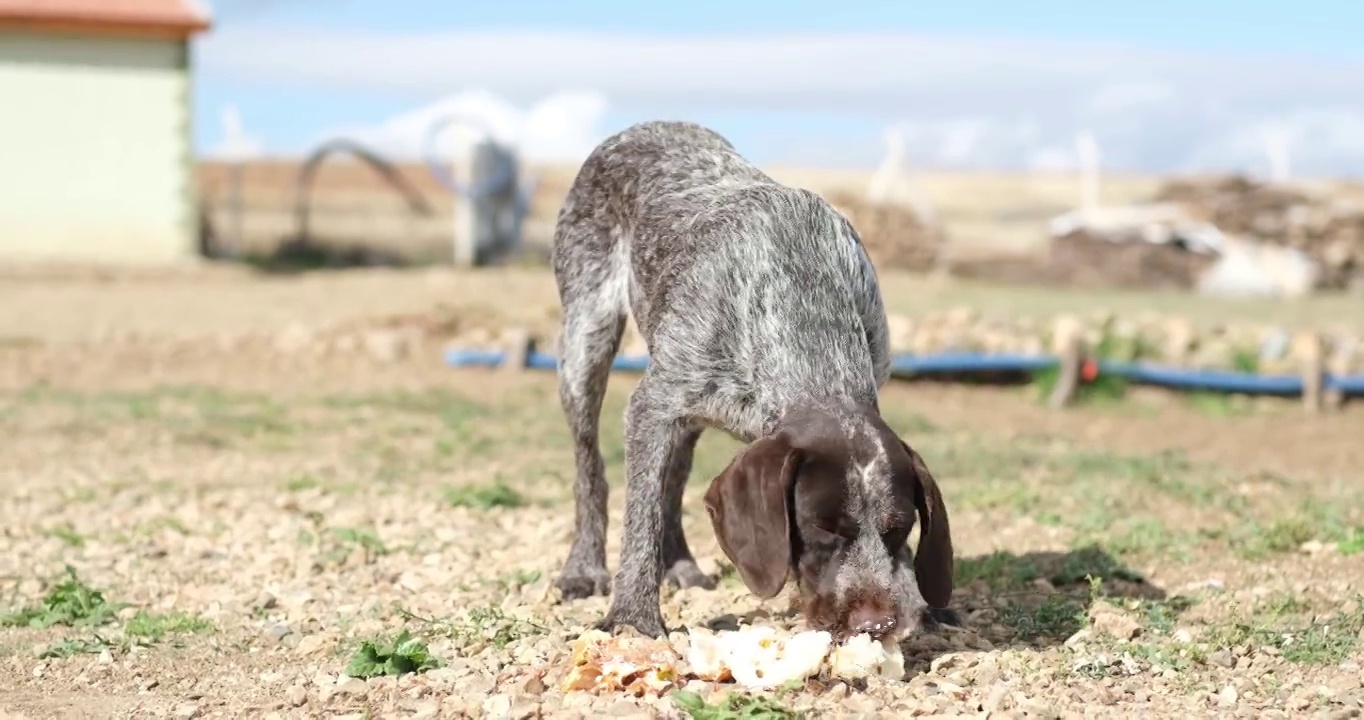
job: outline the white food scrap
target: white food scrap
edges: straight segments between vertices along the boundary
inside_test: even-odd
[[[782,638],[774,628],[745,626],[738,630],[715,633],[701,628],[692,629],[688,654],[688,661],[695,676],[704,680],[719,682],[731,680],[753,689],[772,688],[793,680],[802,680],[818,674],[832,641],[828,632],[809,631]]]
[[[729,679],[751,689],[768,689],[793,680],[803,680],[817,673],[832,641],[831,635],[822,631],[808,631],[782,638],[772,627],[745,626],[738,630],[723,630],[718,634],[702,629],[693,629],[686,659],[697,678],[719,682]]]
[[[679,655],[665,639],[614,637],[602,631],[590,630],[574,641],[571,658],[574,665],[560,687],[565,691],[624,692],[637,696],[661,694],[691,678],[712,682],[733,682],[754,690],[771,689],[792,681],[803,681],[827,671],[827,677],[850,679],[878,676],[897,680],[903,678],[905,670],[903,654],[896,642],[875,640],[868,634],[857,635],[838,645],[826,631],[807,631],[789,634],[767,626],[743,626],[738,629],[715,632],[704,628],[691,628],[686,646],[686,668],[679,668]]]
[[[899,679],[903,677],[905,671],[903,654],[898,644],[892,641],[877,641],[867,634],[860,634],[850,638],[844,643],[834,648],[829,657],[829,664],[832,676],[844,678],[860,678],[876,675],[886,678]]]
[[[669,689],[677,679],[676,654],[666,641],[643,638],[615,637],[601,630],[588,630],[573,643],[571,659],[573,666],[561,685],[563,691],[624,692],[635,696],[658,695]]]

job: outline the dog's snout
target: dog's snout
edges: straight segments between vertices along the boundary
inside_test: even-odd
[[[848,627],[854,633],[866,633],[878,638],[894,631],[896,627],[896,620],[894,615],[879,607],[873,606],[867,606],[853,610],[850,614],[848,620]]]

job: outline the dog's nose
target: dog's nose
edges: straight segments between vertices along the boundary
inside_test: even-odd
[[[848,625],[853,634],[866,633],[878,639],[894,630],[896,625],[896,621],[893,615],[877,607],[862,607],[854,610],[849,616]]]

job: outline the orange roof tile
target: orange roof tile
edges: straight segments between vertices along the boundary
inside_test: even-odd
[[[11,28],[92,33],[126,33],[183,37],[208,29],[210,22],[209,14],[193,0],[0,0],[0,28]]]

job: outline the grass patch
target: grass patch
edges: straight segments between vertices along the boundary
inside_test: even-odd
[[[484,511],[500,508],[518,508],[526,505],[527,501],[523,494],[500,479],[486,485],[452,486],[447,487],[445,493],[446,501],[452,506]]]
[[[425,618],[400,608],[397,612],[407,619],[421,624],[425,632],[436,633],[454,640],[464,647],[485,643],[499,650],[520,639],[546,634],[550,629],[539,621],[520,618],[506,614],[501,608],[493,605],[470,608],[461,619],[453,620]]]
[[[1295,552],[1306,542],[1336,543],[1342,553],[1353,554],[1364,550],[1364,528],[1352,526],[1346,521],[1340,508],[1319,503],[1307,503],[1294,514],[1274,520],[1267,524],[1248,522],[1234,528],[1226,533],[1231,549],[1244,559],[1257,560],[1276,555]]]
[[[1124,566],[1102,548],[1095,544],[1089,544],[1066,554],[1062,559],[1059,568],[1048,578],[1053,585],[1060,586],[1089,582],[1089,578],[1120,580],[1137,583],[1145,582],[1145,578],[1135,571]]]
[[[181,612],[159,614],[142,611],[127,621],[124,630],[128,636],[146,639],[153,642],[161,642],[167,635],[178,634],[200,634],[212,632],[216,629],[212,622],[200,617]]]
[[[1206,391],[1194,391],[1184,394],[1184,401],[1192,408],[1209,416],[1222,418],[1242,416],[1248,414],[1254,409],[1249,397],[1237,394]]]
[[[1357,598],[1351,610],[1336,613],[1326,619],[1314,621],[1304,617],[1306,608],[1294,597],[1259,607],[1251,616],[1228,625],[1213,628],[1206,632],[1202,639],[1211,646],[1220,648],[1247,645],[1275,648],[1289,662],[1313,665],[1333,665],[1344,661],[1355,649],[1364,630],[1364,598]]]
[[[1179,616],[1197,603],[1194,599],[1186,596],[1177,595],[1172,597],[1160,600],[1154,600],[1140,601],[1137,606],[1144,616],[1146,626],[1162,634],[1168,635],[1173,632],[1175,624]]]
[[[1348,531],[1343,538],[1337,541],[1337,548],[1340,553],[1347,556],[1364,553],[1364,526],[1357,526]]]
[[[1126,379],[1117,375],[1101,373],[1092,380],[1081,380],[1076,390],[1075,404],[1088,403],[1095,404],[1114,403],[1123,399],[1126,395],[1129,385]],[[1125,339],[1106,332],[1089,357],[1095,361],[1112,360],[1133,361],[1138,359],[1146,350],[1140,338]],[[1055,365],[1031,374],[1032,384],[1040,400],[1045,401],[1050,397],[1060,377],[1060,365]]]
[[[127,605],[108,602],[103,592],[86,585],[71,566],[65,566],[66,577],[54,587],[48,593],[38,604],[27,607],[0,617],[0,626],[44,629],[56,626],[79,627],[94,627],[110,623],[115,620],[117,612]]]
[[[427,644],[412,637],[407,629],[403,629],[393,639],[375,639],[362,641],[343,672],[349,677],[365,679],[382,676],[396,676],[413,673],[419,673],[441,667],[441,661],[430,654]]]
[[[742,719],[781,720],[805,717],[802,713],[787,708],[775,698],[738,692],[730,692],[716,704],[707,703],[698,693],[682,690],[671,692],[672,704],[693,720],[738,720]]]
[[[1085,607],[1083,603],[1062,594],[1054,594],[1046,597],[1041,603],[1034,605],[1017,604],[1009,606],[1001,616],[1002,622],[1013,629],[1019,639],[1027,642],[1046,641],[1064,641],[1086,625]]]
[[[1143,518],[1125,524],[1124,528],[1103,539],[1096,534],[1089,535],[1090,542],[1101,543],[1107,550],[1120,556],[1167,557],[1186,562],[1190,557],[1189,547],[1195,539],[1188,534],[1172,530],[1159,520],[1151,518]]]
[[[301,492],[320,486],[320,481],[315,477],[308,474],[302,474],[290,478],[284,482],[284,489],[289,492]]]
[[[96,634],[89,638],[82,637],[66,638],[41,648],[36,653],[40,659],[60,659],[74,657],[78,655],[97,654],[107,649],[116,649],[117,644]]]
[[[49,530],[48,534],[53,537],[72,547],[83,547],[86,541],[85,537],[75,529],[73,525],[67,523]]]
[[[337,552],[339,560],[344,561],[353,548],[359,547],[364,556],[364,563],[369,564],[378,556],[387,555],[390,551],[374,530],[366,528],[350,528],[340,527],[332,529],[332,536],[340,546]]]
[[[1035,562],[1004,551],[996,551],[988,555],[971,558],[960,558],[954,566],[955,584],[959,586],[982,580],[986,582],[993,592],[1023,586],[1042,576]]]

